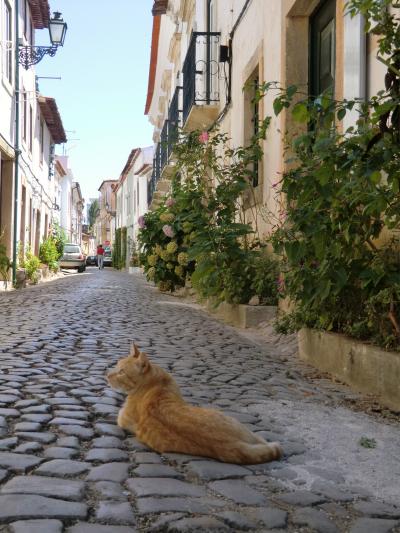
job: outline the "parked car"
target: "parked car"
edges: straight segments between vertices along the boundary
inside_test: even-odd
[[[97,255],[93,254],[91,254],[87,256],[86,261],[86,265],[89,266],[97,266],[98,262],[97,259]]]
[[[63,254],[59,261],[60,268],[68,269],[71,268],[78,269],[78,272],[84,272],[86,268],[86,257],[82,252],[81,248],[78,244],[70,243],[66,243],[63,250]]]
[[[112,266],[112,253],[111,248],[105,248],[103,262],[104,266]]]

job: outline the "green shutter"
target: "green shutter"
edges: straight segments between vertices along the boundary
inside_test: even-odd
[[[335,71],[335,22],[336,0],[324,0],[320,4],[312,16],[310,22],[310,96],[316,96],[329,89],[334,89]]]

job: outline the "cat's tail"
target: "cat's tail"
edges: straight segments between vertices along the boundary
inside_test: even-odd
[[[278,460],[282,457],[283,453],[281,445],[277,442],[270,442],[272,443],[258,444],[241,443],[240,447],[235,450],[231,458],[226,458],[227,462],[231,462],[241,464],[258,464]]]

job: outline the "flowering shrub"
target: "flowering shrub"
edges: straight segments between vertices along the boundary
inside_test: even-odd
[[[179,258],[187,257],[187,239],[180,220],[176,213],[176,201],[169,197],[157,210],[147,213],[144,217],[139,234],[139,240],[142,251],[140,259],[148,280],[155,282],[161,291],[171,291],[178,287],[185,285],[186,278],[190,275],[193,269],[193,264],[186,260],[183,265]]]
[[[172,183],[171,195],[159,209],[146,215],[140,237],[144,252],[143,259],[148,279],[155,281],[161,290],[172,290],[189,277],[200,297],[213,298],[217,303],[224,300],[234,303],[246,303],[256,294],[263,303],[276,304],[278,292],[277,280],[278,276],[277,263],[263,252],[253,227],[246,220],[242,206],[241,196],[249,187],[249,167],[256,157],[260,157],[257,137],[249,148],[230,149],[227,135],[214,131],[211,135],[207,132],[194,132],[186,136],[181,135],[181,142],[174,147],[177,171]],[[265,133],[267,123],[260,130],[260,136]]]

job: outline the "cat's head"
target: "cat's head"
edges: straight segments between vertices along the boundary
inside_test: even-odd
[[[143,386],[151,377],[152,371],[152,366],[146,354],[140,351],[134,343],[128,356],[119,360],[115,368],[107,373],[107,379],[110,385],[114,388],[125,393],[134,392],[139,386]]]

